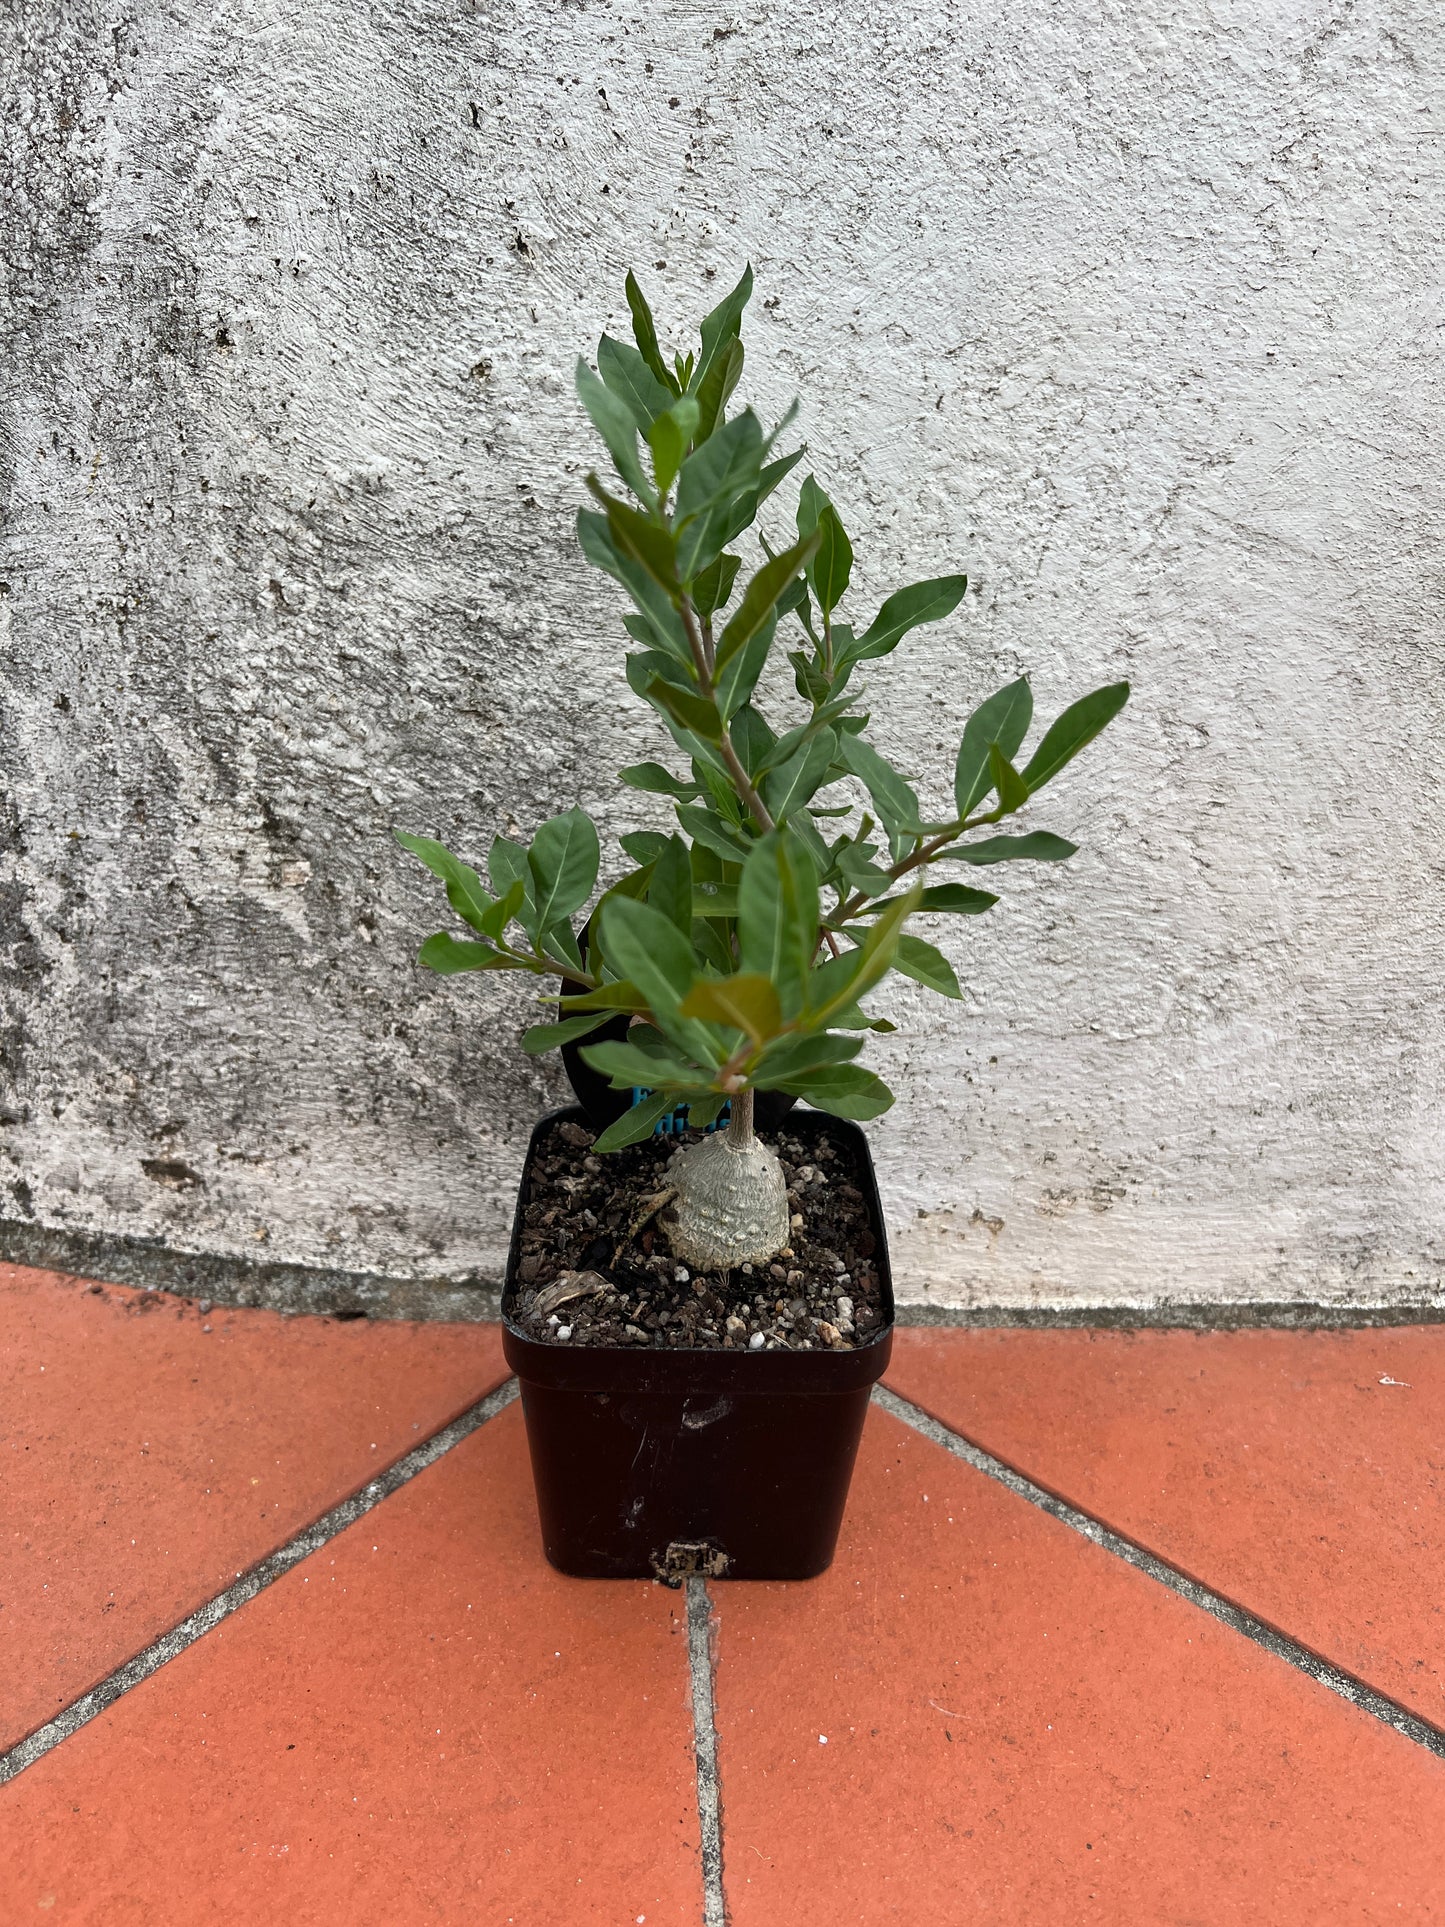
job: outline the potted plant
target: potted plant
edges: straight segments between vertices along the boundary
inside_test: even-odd
[[[564,1570],[603,1577],[704,1570],[739,1577],[808,1577],[830,1561],[870,1388],[888,1363],[893,1311],[884,1230],[861,1121],[887,1110],[892,1094],[858,1059],[870,1032],[892,1030],[866,1003],[891,970],[957,999],[955,971],[915,921],[982,914],[998,899],[955,875],[1016,860],[1059,862],[1076,847],[1054,833],[1002,827],[1118,713],[1128,684],[1100,688],[1065,709],[1024,758],[1034,701],[1026,678],[989,695],[964,723],[949,808],[925,808],[909,779],[870,743],[863,672],[891,655],[913,628],[949,616],[967,589],[958,573],[899,589],[862,628],[843,618],[854,554],[841,517],[813,475],[802,478],[790,527],[747,564],[739,546],[805,452],[778,447],[796,412],[769,433],[750,408],[727,412],[743,368],[742,321],[751,271],[702,322],[698,347],[668,361],[636,278],[626,278],[634,344],[602,337],[595,367],[579,362],[576,387],[617,479],[586,478],[594,504],[577,515],[582,553],[626,591],[627,679],[676,752],[622,769],[620,781],[669,803],[676,826],[621,837],[628,867],[596,895],[602,853],[595,823],[578,807],[543,822],[528,848],[499,835],[489,847],[488,882],[431,838],[397,834],[439,879],[470,936],[432,935],[419,957],[434,972],[519,971],[554,981],[555,1012],[523,1036],[526,1051],[562,1049],[584,1103],[541,1120],[529,1145],[505,1281],[505,1347],[521,1383],[547,1555]],[[773,659],[785,635],[796,713],[769,721],[780,681]]]

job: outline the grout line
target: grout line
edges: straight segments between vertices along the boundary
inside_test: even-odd
[[[687,1623],[704,1901],[703,1927],[726,1927],[726,1905],[723,1884],[721,1818],[713,1687],[713,1659],[710,1622],[711,1606],[705,1579],[694,1574],[686,1580]]]
[[[881,1384],[873,1392],[874,1403],[942,1448],[1109,1553],[1121,1559],[1340,1697],[1440,1758],[1445,1759],[1445,1732],[1349,1673],[1338,1668],[1272,1626],[1036,1483]]]
[[[12,1779],[317,1550],[321,1548],[436,1461],[512,1402],[519,1390],[513,1377],[403,1456],[362,1489],[330,1510],[299,1534],[237,1577],[234,1584],[209,1600],[44,1725],[0,1756],[0,1787]]]

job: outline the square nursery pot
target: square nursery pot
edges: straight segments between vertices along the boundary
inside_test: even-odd
[[[503,1301],[505,1354],[519,1379],[546,1557],[565,1574],[599,1578],[655,1577],[676,1585],[689,1572],[739,1579],[796,1580],[816,1576],[832,1559],[871,1389],[890,1362],[894,1308],[884,1224],[866,1138],[855,1124],[798,1110],[788,1116],[788,1133],[806,1142],[827,1135],[850,1150],[877,1246],[872,1258],[881,1282],[881,1319],[877,1334],[855,1349],[804,1352],[578,1347],[536,1341],[513,1321],[523,1217],[539,1135],[559,1120],[591,1121],[580,1107],[570,1107],[543,1117],[532,1134],[514,1222]]]

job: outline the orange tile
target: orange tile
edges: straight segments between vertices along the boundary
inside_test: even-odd
[[[578,1582],[550,1571],[540,1549],[520,1412],[514,1405],[0,1790],[0,1919],[98,1927],[246,1927],[281,1921],[328,1927],[401,1927],[438,1922],[493,1927],[697,1927],[701,1912],[684,1596],[649,1584]]]
[[[876,1410],[870,1415],[838,1561],[811,1584],[717,1586],[718,1718],[726,1886],[731,1926],[988,1927],[1098,1920],[1110,1927],[1293,1927],[1294,1923],[1430,1922],[1445,1918],[1445,1764]]]
[[[1438,1578],[1445,1558],[1445,1327],[1341,1332],[899,1332],[888,1379],[897,1390],[987,1450],[1436,1724],[1445,1724],[1445,1612]]]
[[[5,1387],[0,1447],[0,1747],[12,1745],[289,1537],[505,1379],[499,1332],[489,1327],[353,1322],[219,1309],[204,1317],[186,1301],[0,1264],[0,1381]]]

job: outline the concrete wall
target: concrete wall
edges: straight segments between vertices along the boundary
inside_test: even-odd
[[[6,117],[5,253],[11,272],[3,663],[5,1066],[0,1212],[42,1226],[157,1237],[189,1250],[416,1275],[495,1271],[529,1124],[560,1086],[513,1048],[527,994],[505,981],[428,979],[411,954],[438,917],[434,892],[388,842],[399,823],[471,850],[576,798],[618,830],[661,820],[610,773],[659,745],[621,679],[618,608],[575,553],[569,528],[591,449],[569,389],[571,358],[622,313],[621,270],[637,264],[667,317],[693,317],[752,259],[751,396],[773,408],[801,389],[811,448],[863,550],[863,601],[912,576],[966,565],[976,584],[963,613],[908,645],[875,679],[878,735],[941,800],[966,708],[1026,667],[1043,709],[1127,673],[1137,700],[1036,817],[1084,845],[1073,865],[1007,874],[1006,904],[950,941],[968,993],[961,1011],[903,984],[887,1001],[902,1030],[876,1052],[901,1101],[873,1130],[904,1294],[953,1304],[1221,1299],[1420,1301],[1442,1287],[1440,429],[1441,15],[1423,0],[1147,0],[1140,6],[949,0],[862,9],[439,0],[32,2],[0,23],[17,106]]]

